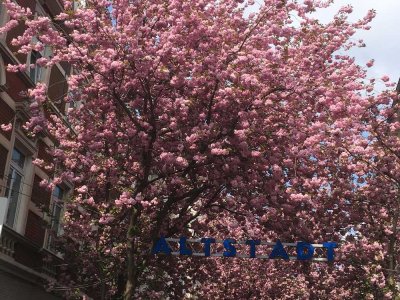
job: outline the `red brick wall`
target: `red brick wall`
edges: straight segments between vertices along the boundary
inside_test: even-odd
[[[12,108],[8,106],[8,105],[4,100],[0,98],[0,124],[4,124],[13,123],[13,118],[14,120],[15,113]],[[0,133],[4,136],[9,140],[10,140],[11,136],[11,131],[7,131],[7,132],[0,130]]]
[[[23,34],[23,33],[27,27],[21,22],[20,23],[20,24],[16,27],[12,29],[8,34],[7,32],[6,42],[8,46],[12,52],[16,52],[17,51],[17,47],[12,46],[11,43],[12,40]],[[36,5],[37,1],[33,0],[17,0],[18,4],[24,7],[29,7],[33,13],[36,11]],[[22,63],[26,62],[26,55],[15,53],[15,54],[20,61]]]
[[[6,83],[8,87],[7,92],[14,101],[19,102],[27,98],[22,95],[30,88],[30,87],[19,77],[23,75],[19,75],[16,73],[7,72],[6,77]]]
[[[22,23],[20,23],[17,27],[13,28],[10,32],[7,33],[6,39],[6,43],[10,50],[14,53],[17,58],[21,63],[25,63],[26,61],[27,56],[24,54],[17,53],[18,47],[12,45],[11,43],[13,39],[19,37],[17,36],[21,36],[27,27]],[[31,0],[30,0],[32,2],[36,2]]]
[[[26,237],[34,243],[39,246],[42,246],[44,242],[45,232],[44,222],[42,218],[39,216],[30,211],[29,210],[26,226],[25,233],[25,237]]]

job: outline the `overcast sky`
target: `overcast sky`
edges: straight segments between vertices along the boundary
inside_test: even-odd
[[[319,19],[324,22],[329,21],[337,10],[344,5],[350,4],[354,7],[351,20],[355,20],[364,16],[369,9],[374,9],[378,14],[371,24],[372,28],[368,31],[362,31],[355,36],[364,40],[366,44],[366,48],[352,49],[351,54],[355,56],[358,63],[364,65],[371,58],[375,59],[375,63],[374,67],[370,69],[370,75],[379,78],[384,75],[388,75],[392,81],[396,82],[400,76],[400,0],[335,0],[335,2],[330,8],[321,10],[316,13]]]

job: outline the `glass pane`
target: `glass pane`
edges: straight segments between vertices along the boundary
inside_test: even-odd
[[[59,201],[62,201],[63,197],[64,191],[60,186],[56,186],[53,191],[53,203],[51,219],[51,231],[49,232],[47,245],[48,249],[53,250],[54,250],[54,237],[58,236],[60,229],[60,222],[62,210],[62,203]]]
[[[61,211],[62,209],[60,205],[54,205],[53,212],[53,217],[52,215],[53,220],[52,229],[55,233],[56,234],[58,233],[60,221],[61,215]]]
[[[53,196],[58,200],[62,200],[63,198],[63,190],[58,186],[56,186],[53,192]]]
[[[36,80],[35,82],[36,75],[35,68],[31,68],[30,71],[30,77],[32,81],[36,83]]]
[[[51,219],[51,230],[48,235],[47,248],[51,250],[55,250],[54,247],[54,238],[59,235],[60,227],[60,222],[62,209],[62,205],[60,205],[55,202],[54,201]],[[58,190],[62,191],[61,189]]]
[[[35,68],[30,68],[30,77],[33,82],[36,83],[40,80],[41,74],[41,66],[40,68],[37,64],[37,60],[42,57],[40,53],[36,51],[32,51],[31,53],[30,60],[30,64],[35,66],[33,67]]]
[[[6,224],[11,227],[13,227],[15,222],[18,207],[18,203],[22,178],[20,174],[16,172],[13,168],[10,168],[9,179],[8,178],[9,184],[7,185],[6,196],[7,194],[9,200],[9,204],[7,213]]]
[[[36,64],[38,56],[37,58],[37,52],[33,51],[32,51],[31,55],[31,59],[30,63],[32,64]]]
[[[30,77],[33,82],[36,83],[40,80],[41,74],[41,69],[40,67],[36,65],[35,68],[31,68],[30,73]]]
[[[16,163],[20,168],[22,168],[24,167],[25,157],[20,151],[15,148],[13,150],[12,157],[12,161]]]

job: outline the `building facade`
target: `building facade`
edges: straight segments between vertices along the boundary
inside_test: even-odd
[[[62,299],[53,292],[46,291],[45,287],[48,282],[56,280],[58,267],[62,262],[62,257],[54,250],[52,241],[59,230],[63,208],[62,201],[71,190],[71,185],[66,183],[56,186],[52,192],[41,186],[40,182],[52,179],[52,171],[40,168],[31,162],[38,158],[51,164],[51,157],[47,151],[55,145],[50,137],[44,135],[33,137],[22,127],[29,118],[29,103],[25,91],[41,81],[48,85],[48,96],[54,104],[51,108],[55,114],[63,115],[67,107],[63,100],[67,93],[67,78],[71,71],[69,65],[61,63],[49,68],[41,68],[35,63],[39,58],[51,55],[51,49],[46,48],[41,52],[33,51],[27,55],[18,54],[11,44],[12,40],[23,32],[25,26],[21,25],[8,33],[0,36],[0,124],[12,124],[12,130],[0,130],[0,300],[33,300]],[[29,8],[38,16],[48,16],[52,18],[63,10],[60,0],[15,0],[19,4]],[[6,65],[25,62],[28,67],[26,72],[12,73],[6,72]],[[6,8],[0,5],[0,26],[8,20]]]

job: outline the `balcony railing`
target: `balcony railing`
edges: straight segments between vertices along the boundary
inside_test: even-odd
[[[57,274],[57,268],[56,266],[61,264],[62,260],[51,252],[46,249],[39,246],[28,239],[8,226],[4,224],[6,216],[8,203],[8,199],[0,196],[0,253],[6,256],[9,262],[15,262],[31,269],[36,272],[45,276],[55,278]],[[2,259],[1,255],[0,259]]]

